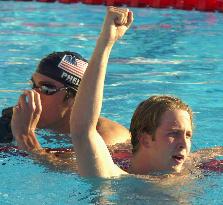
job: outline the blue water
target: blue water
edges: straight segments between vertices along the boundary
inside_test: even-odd
[[[140,101],[153,94],[172,94],[178,96],[190,104],[195,113],[195,129],[193,143],[193,150],[218,145],[222,146],[223,120],[223,27],[222,23],[223,17],[221,13],[205,13],[194,11],[190,12],[177,10],[141,9],[134,8],[135,19],[134,24],[123,39],[118,42],[111,55],[109,67],[105,85],[105,94],[103,108],[103,115],[121,123],[128,127],[133,110]],[[38,163],[31,159],[9,154],[0,154],[0,205],[7,205],[45,205],[94,204],[185,204],[209,204],[216,205],[223,204],[222,194],[223,190],[223,174],[213,173],[205,177],[188,180],[187,185],[177,181],[176,185],[155,186],[145,180],[129,177],[111,180],[91,179],[83,178],[74,173],[56,171]],[[68,5],[56,3],[49,4],[45,3],[0,1],[0,110],[7,106],[15,104],[20,93],[16,91],[30,87],[27,83],[35,69],[38,62],[42,57],[53,51],[70,50],[78,52],[89,59],[93,50],[105,12],[105,6],[94,6],[79,4],[72,4]],[[69,142],[63,141],[63,136],[58,140],[51,140],[39,133],[39,138],[42,144],[54,147],[59,146],[66,146]]]

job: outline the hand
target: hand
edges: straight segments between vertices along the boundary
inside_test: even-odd
[[[108,7],[107,11],[107,15],[104,21],[100,38],[103,38],[105,42],[110,43],[114,43],[125,34],[125,33],[130,27],[133,21],[133,14],[129,9],[125,8]]]
[[[18,101],[18,103],[13,109],[13,114],[11,124],[12,132],[18,144],[19,148],[20,148],[26,151],[30,151],[34,150],[41,149],[41,147],[35,135],[35,131],[38,121],[39,121],[42,110],[41,102],[39,93],[33,90],[28,90],[30,91],[24,91],[24,92],[20,97]]]

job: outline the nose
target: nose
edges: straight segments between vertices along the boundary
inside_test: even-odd
[[[188,143],[186,142],[188,141],[187,138],[186,133],[182,132],[179,138],[178,139],[178,147],[179,149],[183,149],[187,148]]]

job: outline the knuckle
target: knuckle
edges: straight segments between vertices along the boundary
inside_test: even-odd
[[[29,95],[31,91],[32,90],[25,90],[23,94],[24,95]]]
[[[35,112],[37,113],[35,114],[40,114],[42,111],[42,107],[40,106],[36,106]]]
[[[40,95],[36,90],[32,90],[33,94],[38,95]]]
[[[34,112],[35,112],[36,108],[36,105],[34,104],[33,103],[30,107],[31,111]]]

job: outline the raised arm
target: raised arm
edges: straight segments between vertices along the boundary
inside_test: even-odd
[[[108,7],[106,17],[94,51],[78,91],[72,111],[70,125],[72,139],[76,150],[79,173],[84,176],[96,176],[107,177],[116,176],[125,173],[115,165],[105,144],[102,138],[96,129],[96,127],[100,114],[102,105],[104,84],[105,77],[108,60],[111,50],[116,41],[123,36],[130,26],[133,20],[133,14],[127,9],[111,7]]]

